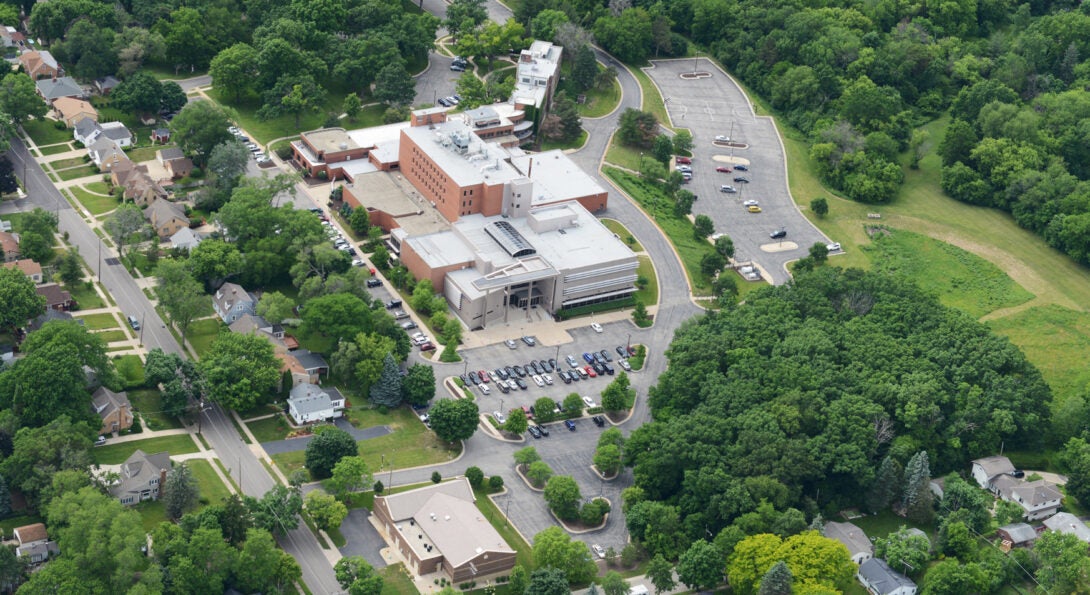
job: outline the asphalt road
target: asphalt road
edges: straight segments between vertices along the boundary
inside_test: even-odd
[[[788,191],[785,154],[777,131],[771,118],[756,116],[749,101],[739,87],[710,61],[703,59],[652,61],[653,67],[646,71],[662,92],[670,117],[676,127],[688,128],[693,133],[693,178],[688,188],[701,198],[693,204],[693,214],[706,214],[714,221],[716,231],[728,234],[734,241],[737,261],[754,260],[767,272],[774,284],[782,284],[791,279],[785,267],[790,262],[806,256],[811,245],[830,241],[799,212]],[[749,172],[716,173],[717,166],[727,166],[737,162],[748,166]],[[714,142],[717,135],[729,136],[745,148],[731,147]],[[757,199],[762,213],[749,213],[743,205],[744,200]],[[697,79],[683,79],[681,74],[692,73],[694,69],[711,75]],[[770,239],[770,232],[783,228],[788,234],[782,241]],[[723,184],[733,185],[739,192],[732,194],[719,192]],[[748,177],[749,183],[734,182],[736,176]]]
[[[100,281],[124,312],[142,319],[142,340],[148,349],[159,348],[168,353],[182,354],[181,347],[170,333],[146,296],[108,248],[102,246],[98,238],[82,217],[63,197],[29,153],[21,138],[12,138],[9,155],[18,175],[23,178],[28,197],[14,205],[12,200],[3,203],[4,212],[28,210],[38,207],[57,212],[60,231],[69,233],[69,242],[78,249],[92,270],[98,271],[97,258],[100,247],[102,251]],[[220,407],[213,406],[206,409],[201,418],[202,433],[244,493],[259,498],[276,484],[273,479],[239,436],[230,420]],[[304,581],[314,593],[341,593],[331,566],[312,533],[300,521],[300,527],[280,538],[281,547],[298,561],[302,569]]]
[[[429,66],[425,71],[416,76],[416,96],[413,105],[429,104],[438,105],[437,99],[455,94],[455,83],[462,73],[450,70],[452,58],[431,50],[429,54]]]

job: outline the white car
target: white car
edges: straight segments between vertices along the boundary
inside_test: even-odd
[[[597,333],[602,333],[603,329],[601,325],[595,322],[590,325],[593,330]]]
[[[743,206],[747,207],[754,206],[759,206],[759,204],[757,200],[750,199],[743,202]]]
[[[586,407],[592,408],[596,407],[596,405],[594,401],[588,396],[582,396],[582,398],[583,402],[588,406]]]
[[[632,371],[631,365],[629,363],[626,359],[623,359],[619,360],[619,366],[626,371]]]
[[[718,142],[731,142],[731,141],[730,137],[723,135],[717,135],[714,139]]]
[[[548,374],[543,374],[542,377],[546,385],[552,385],[554,382],[552,377]]]
[[[594,552],[599,558],[604,559],[606,558],[606,552],[604,548],[597,544],[593,544],[591,547]]]
[[[490,415],[501,425],[506,424],[506,417],[499,411],[495,411]]]
[[[534,374],[532,378],[534,382],[537,386],[541,387],[545,386],[545,383],[543,379],[540,375],[539,375]]]
[[[838,241],[833,243],[827,244],[826,248],[830,252],[840,251],[841,249],[841,245]]]
[[[482,383],[478,385],[478,387],[484,395],[490,395],[490,390],[487,384],[483,383]]]
[[[352,264],[353,267],[361,267],[365,264],[363,260],[357,258],[353,260],[351,264]]]
[[[688,165],[676,165],[676,170],[680,172],[687,172],[691,173],[692,171],[692,167]]]
[[[492,381],[497,382],[499,382],[500,379],[498,375],[495,371],[488,371],[488,375]]]

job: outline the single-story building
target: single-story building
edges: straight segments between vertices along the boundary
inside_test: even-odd
[[[203,239],[200,234],[187,227],[185,227],[170,237],[170,241],[173,249],[183,249],[188,251],[198,246]]]
[[[99,78],[94,81],[94,85],[97,91],[102,95],[108,95],[120,82],[118,79],[112,76],[108,76]]]
[[[823,536],[838,541],[846,546],[851,556],[852,561],[858,565],[873,557],[874,551],[873,545],[863,530],[851,522],[826,522],[823,531]]]
[[[17,261],[21,259],[21,250],[19,244],[19,238],[16,234],[6,231],[0,231],[0,262],[8,263]]]
[[[1037,539],[1037,532],[1033,527],[1026,523],[1012,523],[998,528],[997,533],[1001,540],[1008,543],[1012,547],[1026,547],[1031,545]]]
[[[313,422],[330,420],[341,416],[345,403],[345,398],[334,388],[324,389],[313,384],[305,383],[293,387],[287,400],[289,413],[296,424],[300,425]]]
[[[180,179],[189,175],[194,168],[194,164],[191,159],[183,157],[184,158],[170,160],[165,163],[165,167],[170,174],[172,179]]]
[[[69,97],[82,98],[85,94],[81,86],[72,77],[61,77],[57,78],[44,78],[36,81],[36,88],[37,92],[45,101],[51,105],[57,99],[64,97]]]
[[[17,30],[15,27],[6,25],[0,25],[0,44],[4,47],[23,47],[25,44],[25,35]]]
[[[97,122],[99,115],[97,111],[89,102],[73,97],[60,97],[53,102],[53,108],[57,115],[59,120],[63,121],[68,128],[74,128],[81,120],[88,119]]]
[[[38,564],[46,561],[52,556],[59,554],[59,548],[56,542],[49,539],[46,527],[43,523],[34,523],[34,524],[17,527],[12,531],[18,544],[15,552],[17,557],[22,558],[32,564]]]
[[[408,569],[414,575],[419,576],[442,572],[453,584],[508,574],[515,564],[516,552],[509,546],[475,505],[475,497],[467,479],[459,479],[396,494],[379,496],[374,499],[375,522],[389,545],[400,553],[408,562]]]
[[[1081,540],[1090,544],[1090,528],[1077,517],[1071,513],[1065,512],[1059,512],[1043,521],[1044,526],[1049,530],[1064,533],[1073,534]]]
[[[56,283],[39,284],[36,288],[37,293],[46,298],[46,304],[48,309],[55,310],[68,310],[74,305],[70,292],[64,290]]]
[[[43,272],[40,264],[30,259],[20,259],[12,262],[6,262],[0,263],[0,265],[9,268],[15,268],[21,271],[36,284],[41,284],[43,281]]]
[[[915,595],[918,586],[911,579],[893,570],[886,561],[878,558],[871,558],[860,565],[857,575],[859,582],[873,595]]]
[[[169,128],[156,128],[151,133],[150,138],[153,143],[165,144],[170,141],[171,135]]]

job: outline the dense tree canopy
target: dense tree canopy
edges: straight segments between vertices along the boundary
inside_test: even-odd
[[[747,304],[690,322],[679,330],[667,354],[670,366],[649,393],[655,421],[634,431],[625,448],[626,463],[634,465],[635,481],[649,499],[675,505],[692,540],[723,528],[767,498],[779,507],[801,504],[803,495],[821,494],[821,505],[859,505],[886,453],[904,463],[917,449],[927,448],[936,472],[964,468],[969,459],[997,451],[1000,442],[1030,444],[1041,437],[1036,429],[1047,421],[1050,393],[1037,370],[1006,340],[899,279],[875,274],[825,268],[747,298]]]

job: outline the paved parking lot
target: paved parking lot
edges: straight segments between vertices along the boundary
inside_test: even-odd
[[[652,61],[653,67],[645,70],[660,88],[674,126],[687,128],[692,132],[694,141],[693,178],[688,187],[699,198],[694,204],[692,213],[709,215],[715,223],[716,231],[730,235],[736,247],[736,259],[740,261],[752,260],[761,266],[775,284],[785,283],[789,277],[784,267],[789,262],[806,256],[810,246],[817,242],[828,243],[828,239],[799,212],[788,191],[783,149],[771,118],[756,116],[741,89],[709,60],[680,60]],[[718,173],[715,168],[739,163],[748,166],[749,172]],[[728,136],[745,148],[739,148],[715,143],[715,136]],[[762,213],[749,213],[743,205],[743,201],[757,199]],[[787,230],[787,236],[782,242],[770,239],[769,233],[780,228]],[[695,70],[712,75],[695,79],[682,79],[681,75]],[[739,191],[734,194],[719,192],[723,184],[734,185]],[[747,177],[750,183],[735,183],[732,178],[739,175]]]
[[[437,99],[443,97],[455,94],[455,83],[462,73],[449,70],[453,59],[432,50],[429,54],[429,68],[416,77],[416,96],[413,103],[414,107],[426,103],[438,106]]]

